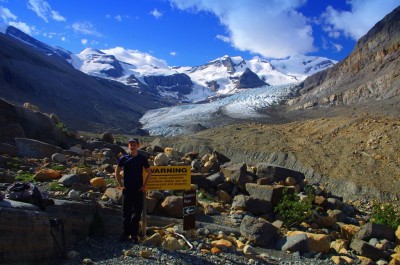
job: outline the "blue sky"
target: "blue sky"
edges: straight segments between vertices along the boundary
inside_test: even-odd
[[[340,61],[350,53],[358,39],[362,36],[378,21],[400,4],[400,0],[78,0],[0,0],[0,24],[15,26],[39,40],[50,45],[62,47],[74,53],[78,53],[88,47],[106,50],[122,47],[124,51],[139,51],[150,58],[157,58],[172,66],[197,66],[224,55],[239,56],[250,59],[256,56],[267,58],[284,58],[291,55],[301,54],[323,56]]]

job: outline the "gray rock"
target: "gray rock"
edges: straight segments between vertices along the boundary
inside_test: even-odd
[[[391,228],[385,225],[381,224],[371,223],[367,223],[361,227],[359,231],[355,234],[354,238],[362,240],[368,240],[371,238],[386,239],[394,242],[395,238],[395,231]]]
[[[212,175],[207,177],[206,179],[208,187],[215,187],[220,184],[224,182],[225,180],[225,179],[224,175],[220,172],[213,174]]]
[[[16,146],[4,143],[0,143],[0,155],[3,154],[7,154],[12,157],[13,157],[17,156],[18,152],[18,150]]]
[[[5,200],[0,202],[0,210],[1,214],[0,223],[0,247],[1,251],[0,260],[0,264],[29,264],[47,264],[52,254],[53,246],[53,238],[51,237],[49,219],[47,213],[41,211],[29,209],[29,210],[22,209],[15,205],[17,207],[5,207],[1,204],[9,202],[11,204],[12,202]],[[18,203],[20,206],[22,203]]]
[[[18,148],[18,154],[19,156],[36,158],[51,158],[51,156],[55,153],[61,153],[62,149],[56,146],[43,142],[31,139],[23,138],[15,138],[16,144]]]
[[[67,162],[67,159],[65,154],[57,153],[56,153],[52,155],[51,158],[53,162],[59,163],[63,164]]]
[[[350,245],[350,248],[354,250],[359,255],[367,257],[373,260],[374,261],[376,261],[382,258],[386,259],[390,258],[390,255],[386,253],[386,252],[375,247],[362,240],[358,239],[353,239]]]
[[[72,186],[76,183],[82,183],[81,178],[81,176],[74,174],[70,174],[66,175],[63,175],[58,181],[58,183],[62,184],[63,186],[68,187],[68,188]]]
[[[251,197],[270,202],[274,208],[279,203],[283,197],[283,193],[286,188],[289,193],[294,193],[294,188],[292,187],[287,187],[280,185],[260,185],[253,183],[247,183],[246,185],[246,189],[248,193],[249,193]]]
[[[270,223],[266,221],[252,217],[247,215],[243,219],[240,226],[240,232],[242,236],[256,245],[262,247],[270,248],[274,248],[276,243],[280,238],[277,228]]]
[[[306,234],[299,234],[297,235],[285,237],[278,241],[277,245],[277,249],[279,249],[283,251],[287,251],[294,252],[298,251],[302,253],[306,252],[307,250],[307,239],[308,241]]]
[[[256,164],[257,171],[256,173],[259,178],[270,177],[272,177],[275,182],[283,181],[288,177],[293,177],[296,181],[296,183],[300,183],[305,179],[305,175],[303,173],[293,170],[264,162],[263,162]]]
[[[271,211],[272,207],[271,203],[267,201],[258,199],[257,198],[253,198],[249,196],[241,195],[237,195],[236,197],[235,195],[232,205],[232,209],[240,209],[245,210],[255,215],[259,215],[263,214],[268,213]]]

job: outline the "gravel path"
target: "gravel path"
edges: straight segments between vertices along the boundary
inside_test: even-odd
[[[247,264],[257,265],[268,264],[294,265],[301,264],[322,264],[332,264],[328,261],[319,259],[306,259],[295,254],[291,255],[276,250],[257,249],[258,252],[263,254],[251,257],[247,257],[242,253],[235,250],[224,249],[222,253],[217,254],[203,253],[199,249],[189,250],[183,250],[171,251],[160,248],[127,242],[121,242],[115,237],[111,236],[101,237],[89,238],[76,244],[72,250],[77,256],[64,259],[53,260],[52,264],[68,265],[93,264],[136,264],[146,264],[151,265],[155,264],[182,265],[193,265],[222,264],[226,265]],[[150,254],[148,258],[141,257],[142,250]],[[131,255],[127,256],[123,254],[130,249]]]

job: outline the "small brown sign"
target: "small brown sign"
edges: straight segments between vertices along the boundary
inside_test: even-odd
[[[188,230],[195,229],[195,221],[196,201],[196,191],[194,190],[190,190],[188,191],[184,191],[183,196],[183,230]]]

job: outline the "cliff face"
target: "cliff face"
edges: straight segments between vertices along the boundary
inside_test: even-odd
[[[298,90],[298,97],[288,100],[287,104],[291,106],[291,109],[303,109],[334,105],[348,105],[360,103],[366,103],[378,100],[383,100],[400,95],[400,9],[399,6],[379,22],[364,36],[360,38],[356,46],[352,52],[345,60],[326,70],[315,74],[307,78],[300,86]]]

